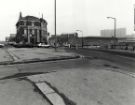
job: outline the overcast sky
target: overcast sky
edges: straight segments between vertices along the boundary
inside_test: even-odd
[[[118,28],[123,27],[127,28],[127,33],[129,34],[134,33],[133,29],[134,25],[134,11],[133,6],[135,2],[134,0],[56,0],[57,2],[57,33],[60,34],[60,33],[75,32],[75,30],[83,30],[84,34],[84,36],[93,35],[100,35],[100,30],[105,29],[112,29],[113,27],[113,21],[112,19],[108,19],[105,17],[109,16],[116,17],[117,19],[117,26]],[[54,34],[54,0],[1,0],[0,5],[0,40],[4,40],[5,36],[9,36],[10,33],[16,33],[16,29],[15,25],[17,21],[19,16],[19,12],[21,11],[23,16],[30,15],[38,17],[41,17],[43,12],[43,14],[45,19],[47,20],[48,24],[48,30],[50,34]]]

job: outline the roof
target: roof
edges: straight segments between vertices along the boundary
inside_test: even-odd
[[[19,21],[23,20],[21,21],[26,20],[28,21],[29,20],[30,21],[34,21],[43,22],[47,24],[47,21],[46,20],[42,18],[38,18],[33,16],[28,16],[30,15],[23,17],[19,18],[18,22],[16,23],[16,27],[19,22]]]
[[[32,20],[39,20],[39,18],[32,16],[25,16],[27,17],[23,17],[23,19]]]
[[[28,16],[30,15],[23,17],[19,20],[23,19],[24,20],[30,20],[37,21],[41,21],[47,23],[45,19],[34,17],[36,16]]]

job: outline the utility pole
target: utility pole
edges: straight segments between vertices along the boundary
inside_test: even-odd
[[[28,18],[26,21],[27,33],[27,43],[29,43],[29,36],[28,33],[29,35],[28,30]]]
[[[114,21],[114,38],[118,37],[116,35],[116,25],[117,19],[113,17],[106,17],[109,19],[113,19]]]
[[[82,45],[82,49],[84,45],[83,35],[83,31],[81,30],[75,30],[81,32],[82,34],[82,41],[81,39]]]
[[[116,27],[117,29],[116,25],[117,19],[114,17],[106,17],[109,19],[113,19],[114,21],[114,34],[113,38],[114,42],[114,46],[115,45],[117,41],[116,37],[117,39],[117,34],[116,36],[117,32],[115,31],[117,31]]]
[[[135,3],[134,5],[134,32],[135,30]]]
[[[54,24],[55,28],[54,27],[55,31],[54,29],[55,33],[55,52],[57,47],[57,42],[56,29],[57,29],[56,26],[56,0],[54,0],[54,19],[55,17],[54,21],[55,20]]]

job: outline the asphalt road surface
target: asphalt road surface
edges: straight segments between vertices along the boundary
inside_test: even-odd
[[[29,83],[29,87],[27,81],[19,81],[22,79],[18,79],[18,78],[18,77],[22,77],[35,74],[49,73],[44,75],[49,75],[54,78],[53,83],[57,83],[63,84],[63,80],[65,84],[64,89],[65,87],[65,91],[62,92],[66,94],[68,88],[69,89],[70,89],[67,85],[69,82],[67,78],[71,79],[70,82],[71,86],[75,86],[71,88],[76,94],[78,97],[78,94],[82,95],[82,97],[86,96],[86,92],[88,96],[93,97],[94,95],[94,100],[98,101],[98,105],[102,105],[102,101],[99,101],[99,95],[104,97],[104,99],[106,103],[110,102],[111,101],[106,101],[110,95],[111,99],[113,98],[111,97],[119,96],[119,91],[121,96],[124,92],[124,97],[127,95],[127,97],[122,100],[126,100],[128,99],[131,103],[135,103],[130,100],[130,99],[134,100],[134,94],[128,94],[128,96],[125,92],[134,93],[133,91],[134,87],[134,78],[131,77],[131,78],[127,75],[122,75],[120,73],[131,72],[133,73],[135,72],[134,67],[135,69],[135,59],[130,57],[127,57],[110,53],[100,51],[84,49],[77,49],[79,50],[71,49],[67,49],[68,52],[74,52],[84,56],[81,58],[69,60],[53,61],[45,62],[31,63],[25,64],[3,65],[0,66],[0,79],[5,81],[2,81],[1,82],[1,89],[2,94],[5,94],[7,98],[3,98],[6,99],[14,100],[13,103],[14,103],[23,98],[27,103],[34,102],[38,102],[39,99],[40,103],[44,103],[40,101],[43,100],[39,95],[34,92],[34,87],[32,87]],[[122,105],[123,101],[119,100],[122,98],[120,98],[115,97],[116,101],[121,102],[121,105]],[[75,89],[80,86],[80,89],[77,93],[73,89],[77,90]],[[38,99],[36,101],[32,101],[28,102],[26,101],[27,99],[32,100]],[[59,71],[55,73],[60,75],[55,75],[53,76],[54,73],[50,73],[51,72],[56,72],[54,71]],[[88,89],[88,83],[90,83],[89,86],[89,92],[85,91]],[[14,95],[15,95],[15,99],[10,99],[12,98],[10,97]],[[63,87],[56,87],[61,90],[63,89]],[[23,95],[20,97],[20,90]],[[117,93],[112,95],[113,91]],[[24,97],[26,96],[34,96],[32,97]],[[112,100],[114,104],[115,104],[115,100]],[[71,91],[71,96],[74,94]],[[4,99],[4,102],[2,103],[7,103]],[[57,79],[53,77],[57,76]],[[58,80],[58,82],[54,82],[56,80]],[[8,100],[9,104],[6,105],[8,105],[11,103]],[[89,93],[93,92],[92,95]],[[128,90],[125,90],[125,86],[126,88]],[[63,72],[63,77],[62,74],[62,70]],[[111,71],[115,71],[116,72],[111,72]],[[12,79],[13,78],[17,78],[17,79]],[[5,85],[3,85],[3,82],[4,82]],[[61,78],[63,79],[59,79],[59,77]],[[75,81],[76,79],[76,83],[74,83]],[[12,87],[11,89],[8,87]],[[110,88],[112,88],[111,92]],[[3,89],[5,89],[4,93]],[[89,98],[88,100],[88,104],[89,102]],[[34,104],[30,104],[28,105],[32,105]],[[46,80],[49,79],[48,77]],[[78,92],[83,91],[80,93]],[[67,72],[66,74],[64,73]],[[23,88],[21,87],[24,86]],[[92,91],[95,90],[94,92]],[[86,101],[85,99],[84,102]],[[16,105],[18,104],[13,104]],[[134,104],[129,104],[132,105]],[[6,84],[5,83],[6,80]]]
[[[120,69],[124,71],[125,72],[130,72],[134,73],[135,71],[135,59],[130,57],[127,57],[119,55],[109,53],[105,52],[92,50],[82,49],[74,50],[76,49],[67,49],[68,52],[74,52],[83,55],[84,57],[82,58],[71,60],[58,61],[44,62],[33,63],[23,64],[10,65],[10,67],[8,65],[8,68],[16,68],[17,69],[19,73],[23,73],[40,72],[53,72],[59,70],[67,70],[75,68],[80,68],[85,70],[85,68],[95,68],[99,69],[104,68],[109,68],[116,69],[115,71],[119,70]],[[9,70],[8,73],[10,72]]]
[[[97,50],[89,49],[79,49],[77,50],[73,49],[67,49],[67,51],[71,52],[71,51],[82,55],[89,59],[89,58],[93,57],[92,58],[105,60],[108,61],[109,61],[116,64],[120,66],[128,71],[133,72],[135,72],[135,58],[131,57],[127,57],[122,55],[118,55],[110,52],[105,52]]]
[[[74,52],[84,56],[85,57],[77,59],[71,60],[56,61],[44,62],[32,63],[24,64],[17,64],[8,66],[4,66],[5,69],[5,67],[10,68],[16,68],[17,71],[18,69],[18,73],[23,73],[42,72],[53,72],[59,70],[69,70],[75,68],[80,68],[85,70],[85,68],[94,68],[98,69],[105,68],[110,68],[115,69],[115,71],[119,70],[120,69],[124,71],[125,72],[130,72],[134,73],[135,71],[135,58],[127,57],[119,55],[109,53],[100,51],[93,50],[87,49],[77,49],[79,50],[71,49],[67,49],[68,52]],[[8,70],[7,72],[4,73],[12,74],[12,70]],[[4,76],[2,72],[1,74],[3,76]]]

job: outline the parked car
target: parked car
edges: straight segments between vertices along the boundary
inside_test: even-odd
[[[70,48],[72,46],[69,44],[65,44],[64,47],[66,47]]]
[[[0,48],[3,48],[4,46],[4,44],[0,44]]]
[[[18,44],[20,43],[16,44],[15,43],[14,47],[19,48],[30,48],[34,47],[33,44]]]
[[[47,48],[51,47],[49,44],[39,43],[38,46],[39,47]]]

